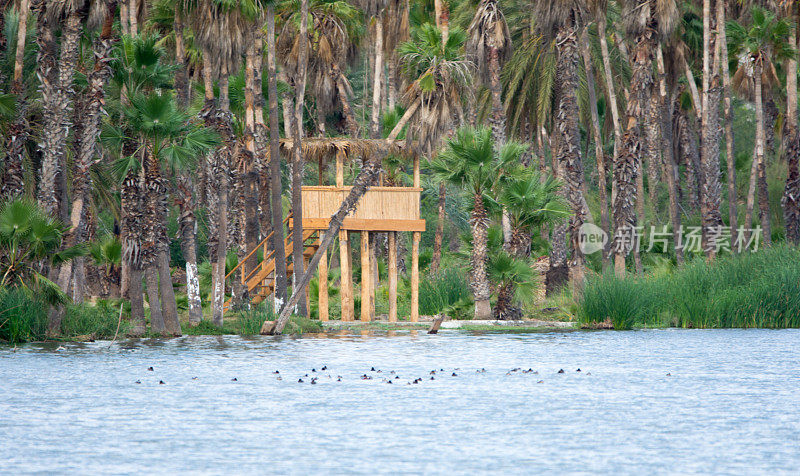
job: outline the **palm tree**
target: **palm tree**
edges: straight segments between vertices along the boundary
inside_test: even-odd
[[[266,29],[267,51],[269,116],[270,124],[270,162],[269,166],[270,178],[271,207],[273,230],[272,248],[276,256],[286,256],[285,249],[283,222],[281,171],[280,165],[277,72],[275,21],[275,6],[269,2],[266,12]],[[287,270],[286,261],[278,258],[275,262],[274,283],[274,309],[281,309],[287,301]]]
[[[507,123],[502,98],[501,69],[510,55],[512,46],[509,30],[503,14],[500,9],[498,0],[481,0],[475,15],[469,27],[466,48],[467,54],[477,65],[481,82],[489,87],[491,93],[492,105],[489,122],[493,132],[495,143],[501,146],[505,141]]]
[[[550,176],[543,177],[536,169],[519,167],[507,173],[498,187],[497,202],[507,211],[512,231],[511,239],[505,247],[511,257],[524,260],[530,257],[532,236],[540,230],[543,225],[554,223],[563,219],[569,212],[559,192],[561,184]],[[493,311],[496,319],[515,319],[521,316],[521,310],[515,306],[512,299],[515,294],[515,280],[500,285],[497,304]]]
[[[673,28],[677,11],[674,1],[638,0],[628,0],[624,5],[626,24],[626,33],[635,47],[631,55],[632,61],[632,74],[629,98],[627,103],[625,130],[615,163],[614,180],[616,184],[616,194],[613,205],[615,228],[614,242],[615,254],[615,273],[621,277],[625,276],[625,259],[633,246],[637,220],[635,208],[637,198],[638,154],[643,150],[641,137],[638,129],[649,108],[653,80],[651,63],[659,40],[668,37]]]
[[[444,133],[452,128],[453,117],[463,118],[462,99],[470,97],[470,87],[473,67],[471,62],[465,60],[462,50],[466,36],[462,30],[455,28],[451,30],[445,43],[441,31],[433,25],[426,23],[413,32],[412,39],[400,45],[398,49],[402,71],[410,83],[403,96],[406,107],[405,112],[388,136],[388,140],[395,140],[406,125],[410,125],[406,135],[407,140],[416,139],[420,149],[429,152],[435,150],[439,139]]]
[[[768,193],[766,178],[764,105],[763,101],[766,88],[779,84],[774,64],[795,54],[795,50],[789,45],[790,25],[785,19],[777,18],[775,14],[758,7],[753,7],[751,27],[747,28],[736,22],[728,23],[730,54],[739,59],[739,66],[733,78],[734,87],[746,98],[754,102],[756,107],[756,127],[755,166],[757,171],[759,208],[764,244],[768,246],[771,242],[771,230]],[[748,199],[748,211],[752,210],[752,200]],[[745,226],[750,226],[746,219]]]
[[[488,257],[487,236],[489,221],[488,213],[484,202],[486,194],[492,189],[499,178],[520,156],[524,149],[524,145],[511,141],[496,151],[491,129],[475,129],[468,126],[457,130],[454,138],[448,140],[446,148],[430,163],[430,168],[439,179],[462,188],[472,197],[472,207],[470,223],[473,243],[470,261],[471,267],[471,284],[475,300],[475,319],[489,319],[491,315],[490,296],[490,286],[486,266]]]
[[[800,136],[798,132],[797,117],[797,52],[787,59],[786,69],[787,107],[784,134],[784,149],[788,170],[786,183],[782,199],[784,222],[787,240],[795,245],[800,244]],[[796,1],[788,0],[784,2],[785,17],[793,19],[790,28],[789,45],[797,46],[797,24],[800,17],[800,9]]]
[[[114,43],[112,27],[116,11],[116,0],[106,2],[102,26],[102,30],[93,45],[94,60],[94,68],[88,76],[88,87],[85,92],[81,112],[77,152],[72,179],[72,205],[70,215],[70,228],[65,241],[67,246],[72,246],[86,241],[85,233],[86,203],[89,199],[92,186],[90,170],[96,159],[97,151],[97,142],[100,135],[106,86],[112,74],[111,62]],[[59,271],[57,284],[66,292],[72,277],[72,261],[65,264]],[[76,294],[82,296],[83,290],[76,289]]]
[[[66,294],[54,283],[41,274],[41,264],[45,263],[51,266],[58,266],[86,253],[85,249],[79,246],[62,248],[62,243],[66,228],[63,224],[29,200],[15,199],[5,203],[0,213],[0,288],[20,288],[51,305],[64,304],[69,300]],[[48,324],[48,332],[51,337],[60,334],[60,322]]]
[[[72,84],[78,60],[78,52],[83,20],[87,12],[83,0],[74,2],[70,1],[41,2],[47,6],[38,14],[44,17],[37,26],[38,42],[40,46],[38,62],[39,68],[38,73],[41,83],[41,92],[43,107],[43,126],[39,147],[42,154],[37,200],[47,213],[56,215],[59,209],[56,180],[59,173],[64,173],[62,166],[65,160],[67,142],[70,125],[68,120],[72,107]],[[61,23],[60,56],[56,62],[54,31],[56,22]]]
[[[141,268],[145,270],[149,295],[157,296],[160,289],[161,297],[163,322],[151,322],[155,332],[179,335],[180,330],[169,271],[169,240],[166,234],[166,218],[168,214],[168,192],[171,188],[165,175],[176,176],[178,171],[189,167],[195,158],[204,154],[216,145],[217,139],[213,132],[193,121],[191,114],[178,109],[172,94],[153,94],[132,96],[129,106],[124,107],[125,124],[130,133],[138,139],[139,149],[133,155],[119,159],[117,169],[121,177],[130,177],[135,174],[143,178],[140,188],[147,195],[140,200],[143,210],[138,213],[138,227],[141,231],[141,241],[136,248],[141,261]],[[156,271],[160,277],[160,286],[154,275],[150,270]],[[151,310],[155,304],[157,300],[151,299]]]
[[[583,192],[584,176],[580,147],[579,109],[577,100],[579,55],[578,44],[580,13],[585,5],[574,0],[539,3],[541,23],[539,25],[543,34],[555,42],[557,54],[556,75],[558,79],[556,103],[554,114],[553,132],[557,136],[554,160],[558,162],[557,170],[563,172],[564,194],[573,212],[569,222],[572,258],[570,262],[574,282],[580,286],[583,281],[585,259],[579,247],[579,229],[586,221],[591,219]],[[552,244],[560,249],[564,244],[559,241]]]
[[[24,147],[28,137],[27,115],[28,105],[23,74],[23,70],[27,40],[28,24],[28,18],[31,4],[29,0],[21,0],[17,14],[17,29],[14,59],[14,71],[10,89],[11,94],[16,95],[15,119],[7,132],[8,140],[2,174],[2,185],[0,191],[0,198],[8,200],[23,195],[25,186],[23,165],[24,161]]]

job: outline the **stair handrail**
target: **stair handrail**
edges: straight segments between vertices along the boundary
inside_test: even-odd
[[[241,260],[239,262],[224,278],[226,280],[231,276],[252,257],[252,255],[258,251],[274,234],[274,228],[253,250]],[[284,220],[283,219],[282,225],[287,224],[289,219],[292,217],[292,212],[289,212]]]

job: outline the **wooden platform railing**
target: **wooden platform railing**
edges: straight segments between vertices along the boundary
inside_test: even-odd
[[[257,251],[263,247],[265,253],[262,259],[262,267],[274,254],[274,250],[267,255],[266,252],[268,243],[274,234],[274,228],[262,241],[241,260],[238,263],[225,277],[226,282],[229,277],[230,277],[250,259]],[[245,283],[254,273],[254,271],[258,269],[258,267],[254,267],[250,274],[246,276],[242,272],[242,283]],[[287,224],[292,217],[291,211],[282,222],[282,226]]]

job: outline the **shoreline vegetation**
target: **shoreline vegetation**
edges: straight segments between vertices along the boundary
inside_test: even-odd
[[[538,311],[527,311],[521,321],[472,321],[458,318],[458,307],[465,305],[462,294],[451,289],[443,295],[434,293],[436,285],[423,286],[426,302],[436,302],[426,309],[449,315],[448,320],[458,321],[457,325],[443,325],[443,330],[456,329],[467,332],[497,332],[506,333],[603,329],[684,328],[800,328],[800,250],[789,246],[777,245],[760,252],[721,257],[709,265],[701,256],[678,268],[667,266],[641,275],[620,279],[611,274],[597,274],[589,276],[581,298],[566,292],[539,304]],[[127,312],[125,301],[114,299],[67,305],[60,339],[46,339],[47,321],[47,306],[22,290],[0,290],[0,342],[17,343],[48,340],[67,341],[107,340],[128,338],[132,323],[119,317]],[[268,305],[231,311],[221,328],[205,318],[193,326],[188,323],[188,313],[184,310],[181,315],[183,336],[214,335],[257,336],[264,321],[277,318]],[[418,323],[403,321],[394,324],[380,318],[370,322],[332,320],[324,323],[318,320],[293,316],[284,330],[284,334],[426,330],[430,325],[428,314]],[[453,282],[453,276],[438,279]],[[161,337],[148,334],[143,337]]]
[[[800,135],[798,127],[799,2],[737,5],[721,1],[614,1],[596,4],[510,0],[280,0],[273,2],[140,0],[4,1],[0,15],[0,271],[0,341],[9,342],[193,335],[316,333],[330,329],[408,329],[385,321],[442,316],[468,330],[510,332],[564,325],[586,329],[800,327]],[[374,324],[324,324],[357,316]],[[410,213],[401,217],[389,202]]]

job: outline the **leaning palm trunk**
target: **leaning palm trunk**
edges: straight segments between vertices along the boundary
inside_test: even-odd
[[[787,241],[796,245],[800,242],[800,135],[798,135],[797,116],[797,53],[795,52],[793,57],[787,62],[786,70],[787,84],[787,105],[784,138],[784,150],[788,171],[786,183],[782,200],[785,227]],[[796,45],[796,25],[792,25],[790,37],[790,45]],[[792,12],[796,13],[797,7],[792,3]]]
[[[490,293],[490,288],[487,270],[488,250],[488,218],[481,193],[474,193],[473,198],[473,209],[470,221],[473,243],[470,261],[471,273],[471,282],[475,303],[475,311],[474,318],[480,320],[491,318]]]
[[[331,218],[328,228],[322,236],[319,247],[312,258],[306,270],[299,280],[289,302],[283,307],[277,320],[273,326],[270,321],[265,321],[261,329],[261,334],[281,334],[291,315],[293,309],[304,295],[304,291],[317,267],[322,257],[333,242],[341,227],[345,217],[355,209],[360,199],[374,182],[380,169],[379,161],[374,159],[364,162],[364,166],[356,178],[353,186],[337,212]]]
[[[559,30],[556,41],[558,51],[557,74],[560,79],[558,106],[554,117],[554,129],[560,136],[555,157],[562,169],[566,186],[564,192],[573,214],[569,223],[571,259],[569,263],[574,283],[581,287],[584,273],[585,258],[579,244],[579,232],[583,224],[590,219],[588,208],[583,194],[584,180],[580,146],[579,110],[577,101],[578,73],[577,69],[579,58],[576,26],[566,25]]]
[[[78,49],[82,26],[82,12],[74,11],[67,16],[62,29],[60,58],[57,67],[58,75],[52,75],[48,68],[56,67],[48,60],[39,65],[39,77],[41,84],[43,107],[43,116],[42,139],[40,145],[42,160],[37,200],[45,212],[54,216],[58,215],[59,199],[56,179],[64,162],[67,140],[70,127],[69,118],[72,106],[72,84],[78,58]]]

